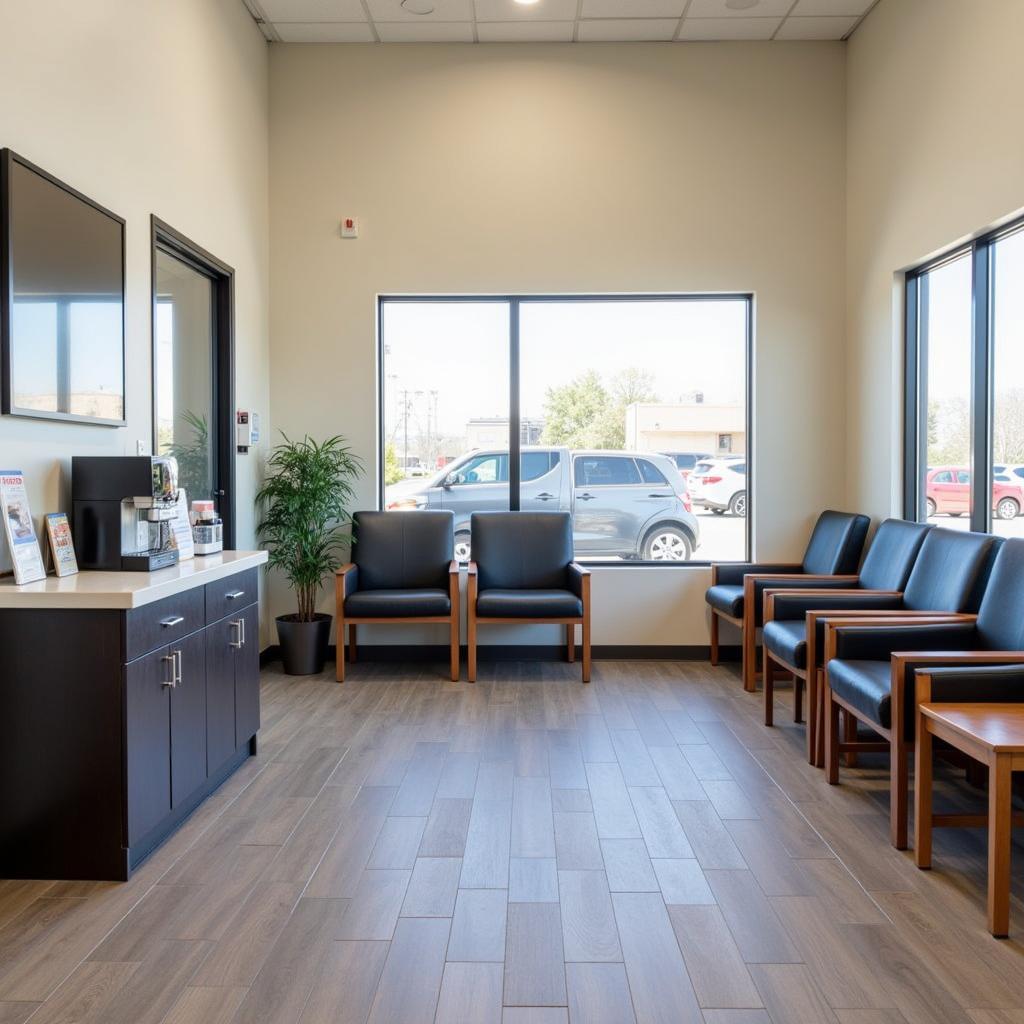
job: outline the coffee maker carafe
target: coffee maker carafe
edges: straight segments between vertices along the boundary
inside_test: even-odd
[[[172,546],[170,524],[177,514],[177,463],[174,458],[159,456],[74,456],[72,462],[73,537],[80,569],[152,571],[176,564],[179,550]]]

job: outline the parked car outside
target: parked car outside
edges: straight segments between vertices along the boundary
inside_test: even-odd
[[[667,451],[661,453],[673,461],[677,468],[685,479],[691,474],[696,464],[711,457],[708,453],[687,452],[679,451]]]
[[[690,502],[685,481],[671,459],[661,454],[621,451],[571,451],[563,446],[522,448],[520,506],[524,510],[570,511],[573,518],[575,554],[659,561],[684,561],[690,559],[700,543],[700,530]],[[508,509],[509,502],[508,450],[494,449],[469,452],[455,460],[422,486],[406,492],[386,506],[390,509],[446,508],[455,513],[456,557],[464,561],[471,557],[470,518],[473,512]]]
[[[730,456],[703,461],[697,464],[687,480],[694,506],[707,508],[720,516],[726,512],[738,517],[745,517],[747,506],[746,462],[744,456]]]
[[[929,518],[939,514],[947,514],[956,518],[970,512],[971,472],[967,466],[938,466],[929,468],[926,477],[926,511]],[[1006,473],[997,472],[993,478],[992,509],[999,520],[1011,520],[1019,516],[1024,505],[1024,479],[1016,480]]]

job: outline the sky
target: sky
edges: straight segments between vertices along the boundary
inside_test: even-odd
[[[542,417],[546,388],[564,384],[592,368],[607,382],[622,369],[634,367],[653,373],[660,401],[690,400],[694,391],[703,391],[706,403],[743,403],[745,380],[745,303],[738,300],[704,301],[624,301],[524,302],[521,306],[520,339],[521,414],[525,419]],[[507,417],[509,392],[508,307],[501,303],[401,303],[385,303],[383,317],[385,391],[389,426],[398,421],[403,391],[412,392],[413,417],[425,417],[429,391],[437,390],[437,428],[444,434],[461,435],[469,418]]]

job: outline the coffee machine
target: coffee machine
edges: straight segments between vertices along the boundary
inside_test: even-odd
[[[80,568],[93,570],[152,571],[174,565],[178,560],[178,550],[171,543],[171,522],[177,515],[177,463],[174,458],[158,456],[75,456],[72,460],[72,517],[74,544]]]

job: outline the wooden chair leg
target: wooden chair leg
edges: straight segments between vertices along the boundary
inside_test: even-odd
[[[845,743],[856,743],[858,732],[857,718],[848,712],[844,712],[843,719],[843,739]],[[857,765],[857,754],[852,751],[848,751],[845,755],[845,766],[849,768],[855,768]]]
[[[575,624],[567,624],[565,628],[566,641],[567,659],[570,664],[575,661]]]
[[[469,682],[475,683],[477,678],[477,625],[475,611],[471,605],[467,618],[467,677]]]
[[[806,734],[806,755],[809,764],[813,765],[817,764],[818,722],[819,714],[819,683],[818,670],[813,666],[809,666],[807,670],[806,683],[806,717],[807,721]]]
[[[751,615],[748,621],[744,621],[742,641],[742,673],[744,690],[748,692],[756,691],[757,665],[756,630],[753,617]]]
[[[920,725],[922,716],[918,715],[915,757],[915,792],[914,796],[915,814],[915,838],[914,849],[915,863],[919,868],[926,869],[931,868],[932,852],[933,778],[933,749],[932,734]]]
[[[717,666],[719,662],[719,617],[713,609],[711,612],[710,631],[710,665]]]
[[[838,751],[839,741],[839,705],[833,701],[830,688],[826,683],[823,693],[825,717],[824,722],[824,758],[827,783],[834,785],[838,783],[839,767]]]
[[[903,851],[908,847],[908,806],[909,782],[908,746],[901,733],[894,734],[891,743],[890,788],[890,829],[892,846]]]
[[[825,764],[825,738],[827,729],[826,724],[826,710],[824,704],[825,682],[823,668],[818,674],[818,708],[817,737],[815,747],[815,765],[821,769]]]
[[[459,632],[459,621],[457,616],[454,616],[450,625],[450,675],[452,681],[458,681],[460,676],[460,655]]]
[[[765,651],[764,656],[763,677],[764,723],[766,727],[772,727],[774,718],[774,664],[769,654]]]
[[[803,721],[803,693],[804,681],[798,674],[793,674],[794,698],[794,706],[793,719],[794,723],[799,723]]]
[[[1007,755],[995,754],[990,764],[989,781],[988,841],[988,896],[987,905],[989,930],[994,937],[1004,937],[1008,936],[1010,891],[1011,848],[1011,801],[1012,787],[1011,760]]]
[[[348,661],[355,664],[357,656],[357,628],[355,624],[350,624],[348,628]]]
[[[343,619],[339,616],[337,620],[336,651],[336,681],[342,684],[345,680],[345,634],[346,627]]]
[[[589,683],[591,680],[591,621],[589,601],[584,604],[584,614],[582,626],[582,679],[583,683]]]

